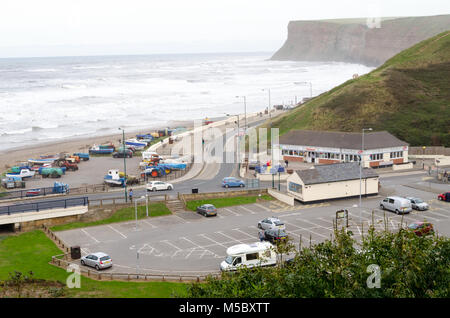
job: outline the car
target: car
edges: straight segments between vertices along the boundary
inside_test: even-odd
[[[273,217],[269,217],[269,218],[264,219],[259,222],[258,223],[258,228],[264,230],[285,230],[285,225],[282,221],[277,218]]]
[[[434,233],[434,229],[432,224],[428,222],[423,222],[417,221],[412,223],[408,226],[409,231],[410,230],[413,231],[416,235],[421,236],[429,235]]]
[[[450,192],[446,192],[446,193],[439,194],[438,196],[438,200],[443,201],[450,202]]]
[[[89,266],[93,267],[97,270],[103,269],[111,267],[113,266],[112,259],[108,255],[102,252],[98,252],[96,253],[89,254],[87,255],[82,257],[81,260],[81,265]]]
[[[380,202],[380,209],[385,210],[389,210],[396,213],[397,214],[403,214],[408,213],[412,211],[412,206],[411,201],[408,200],[404,198],[395,196],[391,196],[393,197],[388,197],[384,199],[384,200]]]
[[[241,180],[233,177],[227,177],[222,180],[222,187],[228,188],[231,187],[245,187],[245,183]]]
[[[197,209],[197,213],[201,214],[207,217],[208,216],[216,216],[217,214],[217,210],[215,206],[211,204],[203,204],[205,205],[198,206]]]
[[[405,198],[407,199],[411,202],[412,208],[420,211],[424,211],[429,209],[429,205],[425,202],[419,198],[409,197]]]
[[[123,149],[113,153],[112,156],[114,158],[122,158],[126,157],[127,158],[131,158],[133,157],[133,153],[132,151],[127,149],[127,150],[124,151]]]
[[[287,235],[285,231],[280,229],[272,229],[268,230],[265,230],[264,233],[264,239],[272,243],[276,243],[277,242],[286,241],[288,236]]]
[[[174,188],[172,184],[161,181],[152,181],[146,184],[148,185],[146,187],[147,191],[152,191],[167,190],[171,190]]]

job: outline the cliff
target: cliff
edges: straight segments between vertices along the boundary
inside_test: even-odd
[[[282,47],[273,55],[272,60],[333,61],[363,64],[370,66],[378,66],[399,52],[419,42],[450,29],[450,15],[441,15],[437,16],[394,18],[382,18],[379,28],[369,28],[366,23],[366,19],[325,20],[313,21],[291,21],[288,26],[288,38]]]
[[[281,135],[293,129],[323,130],[332,131],[360,132],[362,128],[370,127],[377,131],[385,130],[414,146],[421,146],[425,145],[450,147],[450,31],[446,31],[411,47],[392,57],[381,66],[369,73],[344,83],[273,119],[271,127],[278,127]],[[266,128],[270,125],[265,123]]]

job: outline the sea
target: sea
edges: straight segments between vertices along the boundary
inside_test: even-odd
[[[269,106],[269,90],[270,94],[270,105],[280,105],[291,106],[305,98],[318,95],[352,78],[354,74],[362,75],[373,69],[363,65],[337,62],[271,61],[272,52],[252,53],[192,54],[113,56],[27,58],[0,58],[0,151],[42,143],[78,137],[90,137],[117,133],[120,126],[128,132],[154,127],[163,127],[175,120],[189,120],[222,117],[244,112],[244,95],[246,102],[246,111],[250,113],[262,111]]]

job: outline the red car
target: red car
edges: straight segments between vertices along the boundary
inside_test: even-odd
[[[438,200],[443,201],[450,202],[450,192],[446,192],[446,193],[439,194],[438,196]]]
[[[431,223],[427,222],[419,222],[417,221],[412,223],[407,227],[411,230],[418,236],[423,236],[427,235],[435,233],[434,232],[433,226]]]

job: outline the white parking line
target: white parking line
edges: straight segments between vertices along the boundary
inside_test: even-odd
[[[286,222],[284,223],[289,224],[299,229],[300,230],[304,230],[314,234],[317,235],[321,236],[327,239],[330,238],[326,236],[319,233],[313,231],[309,229],[300,227],[291,223]]]
[[[148,225],[149,225],[153,228],[158,228],[156,226],[145,220],[142,220],[142,222],[143,222]]]
[[[122,233],[110,225],[108,225],[108,227],[120,235],[125,239],[128,237],[126,236]]]
[[[187,221],[184,219],[174,214],[172,214],[172,216],[177,218],[181,220],[185,223],[189,223],[191,222]]]
[[[237,231],[241,233],[246,235],[251,238],[255,238],[254,237],[245,232],[240,230],[241,229],[234,229],[232,230]]]
[[[227,248],[228,248],[227,246],[223,245],[223,244],[216,241],[208,237],[204,234],[199,234],[199,236],[201,236],[215,243],[215,245],[219,245],[224,247]]]
[[[245,210],[246,211],[250,212],[252,214],[256,214],[258,213],[254,212],[247,208],[243,206],[240,206],[240,208]]]
[[[100,243],[100,241],[99,241],[94,237],[87,232],[86,230],[82,229],[81,230],[82,232],[86,234],[89,238],[93,239],[95,242]]]
[[[318,224],[314,223],[313,222],[302,219],[295,219],[299,221],[308,223],[314,225],[314,226],[322,228],[327,230],[328,231],[333,231],[333,229],[331,228],[322,226]]]
[[[439,221],[442,219],[439,219],[432,217],[428,215],[420,214],[414,214],[412,215],[419,216],[423,216],[423,218],[428,219],[435,221]],[[431,211],[427,211],[428,213],[432,213]]]
[[[433,213],[431,214],[437,215],[446,219],[447,218],[450,216],[443,214],[437,212],[433,210],[433,211],[428,210],[425,212],[429,213]]]
[[[244,244],[242,241],[235,239],[234,238],[227,235],[220,231],[214,233],[218,233],[230,239],[238,242],[242,244]]]
[[[241,215],[235,212],[230,210],[231,209],[225,208],[222,209],[224,210],[235,215],[236,216],[241,216]]]
[[[268,208],[260,204],[256,203],[254,205],[259,207],[264,210],[268,212],[270,212],[272,211]]]

